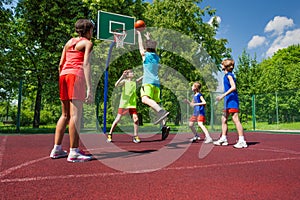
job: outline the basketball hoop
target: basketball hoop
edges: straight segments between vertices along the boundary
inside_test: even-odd
[[[112,32],[114,36],[114,40],[116,43],[116,47],[119,48],[123,48],[124,41],[127,35],[127,34],[126,30],[122,30],[119,29],[115,30]]]

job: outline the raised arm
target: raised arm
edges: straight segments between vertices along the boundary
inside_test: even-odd
[[[145,50],[143,44],[142,36],[140,31],[136,30],[138,38],[139,50],[141,55],[144,56],[145,54]]]
[[[126,69],[121,76],[117,81],[115,84],[115,87],[122,86],[123,85],[125,81],[124,80],[126,77],[128,72],[127,71]]]
[[[143,78],[143,76],[142,76],[137,79],[136,80],[137,83],[141,82]]]

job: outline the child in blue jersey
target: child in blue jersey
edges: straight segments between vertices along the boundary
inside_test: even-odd
[[[201,139],[197,132],[194,126],[194,123],[197,122],[199,127],[200,127],[205,135],[205,138],[204,143],[207,144],[213,142],[212,138],[211,138],[207,129],[204,125],[203,123],[205,122],[205,108],[206,102],[202,94],[200,93],[201,85],[199,82],[195,82],[192,87],[192,92],[193,90],[194,94],[192,102],[186,99],[184,101],[192,107],[194,108],[193,114],[190,119],[189,122],[189,126],[195,136],[189,141],[194,142]]]
[[[157,112],[157,118],[154,124],[162,123],[162,138],[163,140],[167,138],[170,130],[170,128],[164,124],[166,124],[166,117],[170,114],[158,104],[161,101],[160,96],[160,82],[159,78],[158,73],[160,67],[159,63],[160,59],[156,52],[156,45],[157,45],[156,41],[150,39],[150,34],[148,31],[145,35],[146,39],[145,44],[145,49],[144,47],[141,32],[137,30],[136,32],[138,36],[139,49],[143,60],[143,80],[141,90],[142,103],[143,103],[151,107],[155,111]]]
[[[229,115],[232,115],[232,119],[236,127],[238,134],[239,138],[237,143],[233,146],[236,148],[246,148],[247,144],[244,138],[243,128],[241,123],[240,122],[238,114],[239,110],[239,102],[238,95],[236,87],[236,79],[233,73],[232,72],[234,68],[234,60],[232,59],[226,59],[222,61],[222,71],[223,69],[225,75],[223,80],[224,88],[224,92],[222,95],[218,96],[216,100],[219,101],[223,99],[224,97],[224,112],[222,118],[222,134],[219,140],[215,141],[214,144],[220,146],[220,145],[224,146],[228,146],[227,135],[228,131],[228,127],[227,123]]]

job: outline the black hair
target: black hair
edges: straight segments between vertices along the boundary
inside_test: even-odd
[[[75,24],[75,30],[79,35],[79,36],[83,37],[87,35],[86,34],[90,31],[90,29],[94,27],[94,25],[90,20],[86,19],[79,19]]]

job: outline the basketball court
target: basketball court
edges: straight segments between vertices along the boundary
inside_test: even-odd
[[[97,147],[98,154],[94,155],[95,160],[84,163],[68,163],[65,158],[53,160],[48,157],[52,146],[53,134],[39,135],[0,135],[0,199],[141,199],[249,199],[298,199],[300,187],[300,153],[299,149],[300,143],[300,135],[292,134],[269,134],[249,131],[246,135],[249,147],[244,149],[236,149],[232,147],[236,139],[236,133],[229,133],[229,146],[221,147],[215,147],[203,158],[199,159],[199,151],[203,145],[203,141],[192,143],[182,156],[167,166],[153,171],[134,171],[135,166],[130,166],[133,170],[131,173],[117,170],[104,164],[103,161],[113,158],[106,155],[110,155],[125,161],[131,157],[126,154],[111,152],[110,148]],[[183,144],[188,143],[188,139],[180,141],[174,146],[168,145],[175,135],[171,134],[165,141],[161,141],[158,134],[143,140],[141,144],[134,144],[129,136],[125,134],[115,135],[115,144],[133,155],[137,160],[141,156],[154,153],[163,147],[167,147],[169,152],[176,151]],[[68,135],[64,139],[63,147],[68,148]],[[158,157],[151,162],[161,163],[163,158]],[[84,149],[88,152],[96,151],[95,149]]]

